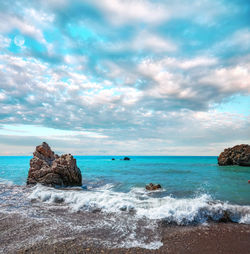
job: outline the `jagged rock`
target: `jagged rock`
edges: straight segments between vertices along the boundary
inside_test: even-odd
[[[162,185],[158,184],[155,185],[151,183],[149,184],[144,187],[148,190],[152,191],[153,190],[157,190],[161,188],[161,186]]]
[[[218,158],[218,164],[221,166],[231,165],[250,166],[250,146],[246,144],[240,144],[242,145],[237,145],[231,148],[228,148],[223,151]]]
[[[30,161],[30,167],[27,180],[27,184],[33,184],[40,183],[44,185],[53,186],[82,186],[82,178],[80,170],[76,165],[76,161],[71,154],[66,154],[59,156],[53,152],[47,143],[43,141],[42,145],[37,146],[35,152],[33,153],[34,157]]]
[[[128,157],[124,157],[123,161],[124,160],[130,160],[130,158]]]

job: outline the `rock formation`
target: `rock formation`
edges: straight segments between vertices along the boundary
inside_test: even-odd
[[[59,156],[53,152],[47,143],[43,142],[42,145],[37,146],[35,152],[33,153],[34,157],[30,161],[30,167],[27,180],[27,184],[34,184],[39,183],[50,186],[82,186],[82,178],[80,170],[76,165],[76,161],[71,154],[66,154]]]
[[[123,161],[124,160],[130,160],[130,158],[128,157],[124,157]]]
[[[231,165],[250,166],[250,146],[246,144],[240,144],[242,145],[237,145],[231,148],[228,148],[223,151],[218,158],[218,164],[221,166]]]
[[[158,184],[155,185],[151,183],[149,184],[144,187],[148,190],[152,191],[153,190],[157,190],[161,188],[161,186],[162,185]]]

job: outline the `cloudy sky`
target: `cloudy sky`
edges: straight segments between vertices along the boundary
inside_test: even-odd
[[[10,1],[0,0],[0,155],[30,155],[40,142],[47,141],[57,153],[69,152],[80,155],[215,155],[226,147],[241,143],[250,143],[250,0],[69,0],[30,0]]]

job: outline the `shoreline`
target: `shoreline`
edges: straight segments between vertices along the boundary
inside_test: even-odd
[[[146,253],[220,253],[225,254],[232,253],[249,253],[250,247],[250,224],[230,222],[230,218],[222,217],[222,212],[230,211],[230,207],[217,206],[213,207],[213,203],[202,203],[196,207],[195,216],[186,226],[177,225],[178,213],[183,212],[188,216],[188,211],[194,207],[189,205],[183,207],[175,199],[168,200],[168,205],[163,212],[169,212],[170,224],[166,220],[135,215],[134,211],[125,209],[120,213],[103,211],[90,202],[110,202],[109,206],[114,208],[117,200],[119,204],[115,210],[119,209],[121,201],[127,201],[130,196],[106,192],[82,192],[69,190],[61,192],[52,188],[38,186],[34,189],[25,186],[3,185],[0,192],[2,198],[0,206],[0,253],[35,253],[39,254],[62,253]],[[143,209],[152,215],[157,214],[157,206],[151,207],[152,203]],[[241,216],[246,216],[244,223],[249,223],[249,206],[246,211],[241,209]],[[200,216],[204,216],[208,224],[192,224],[197,222],[204,223]],[[237,215],[238,207],[231,207],[233,214]],[[84,204],[89,204],[90,211],[82,209]],[[200,200],[191,200],[194,206]],[[175,211],[171,219],[171,208]],[[217,220],[212,222],[213,215]],[[92,198],[91,193],[96,195]],[[147,198],[141,201],[146,202]]]
[[[81,242],[81,238],[84,242],[84,235],[81,235],[78,239],[74,239],[59,243],[52,244],[48,243],[35,245],[27,249],[25,248],[17,251],[18,254],[29,253],[41,254],[45,253],[49,254],[56,253],[91,253],[95,254],[102,253],[113,254],[117,253],[122,254],[150,254],[148,253],[157,254],[164,254],[168,253],[171,254],[182,253],[199,254],[197,253],[210,254],[218,253],[225,254],[245,254],[249,253],[250,247],[250,225],[246,225],[230,223],[217,223],[215,224],[211,224],[207,226],[171,226],[162,228],[162,238],[163,246],[157,250],[153,250],[138,248],[104,248],[96,246],[86,246]]]
[[[106,248],[88,231],[73,235],[67,234],[63,237],[59,239],[52,234],[50,238],[46,239],[38,239],[34,238],[29,244],[18,245],[14,248],[9,246],[16,242],[22,243],[22,239],[32,238],[33,234],[36,235],[42,228],[42,224],[35,224],[28,220],[18,217],[18,214],[4,214],[0,213],[0,240],[0,253],[15,253],[19,254],[28,253],[38,254],[71,253],[110,253],[112,254],[117,253],[122,254],[137,253],[141,254],[156,253],[162,254],[169,253],[200,253],[207,254],[214,253],[231,254],[229,253],[245,254],[249,253],[250,247],[250,225],[246,224],[229,223],[216,223],[212,222],[206,225],[186,226],[166,225],[159,223],[157,231],[160,235],[160,239],[163,244],[159,249],[154,250],[139,248]],[[98,214],[89,213],[85,213],[85,216],[98,216]],[[107,234],[104,231],[99,234]]]

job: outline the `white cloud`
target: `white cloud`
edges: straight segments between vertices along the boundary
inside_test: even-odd
[[[166,0],[157,3],[149,0],[113,0],[111,1],[107,0],[99,1],[95,0],[90,2],[93,3],[103,12],[113,25],[118,25],[127,24],[133,22],[154,24],[155,25],[161,22],[172,20],[178,18],[186,18],[191,19],[195,22],[204,25],[214,25],[217,17],[221,15],[231,13],[232,10],[237,11],[235,5],[232,9],[230,4],[224,5],[221,1],[199,0],[194,0],[191,5],[189,0],[180,0],[170,1]]]
[[[11,16],[8,14],[0,13],[0,17],[1,21],[0,26],[0,30],[5,33],[7,33],[15,29],[16,29],[20,30],[22,34],[30,36],[41,42],[45,43],[45,40],[41,31],[41,30],[36,27],[32,23],[28,23],[21,19],[15,16]]]
[[[154,4],[149,1],[145,0],[111,0],[113,1],[106,0],[101,1],[93,1],[100,9],[105,11],[108,19],[115,25],[119,25],[125,23],[130,23],[134,21],[149,23],[158,23],[161,21],[168,19],[168,12],[166,8],[161,4],[154,3]]]
[[[170,40],[145,31],[139,33],[138,34],[134,40],[130,43],[130,47],[134,48],[136,50],[149,50],[152,52],[158,53],[165,52],[171,52],[176,51],[178,47],[177,46],[175,43]]]
[[[224,14],[232,13],[231,4],[227,2],[227,7],[222,1],[200,0],[193,0],[191,5],[189,0],[176,0],[173,2],[167,1],[168,6],[170,10],[170,14],[172,18],[187,18],[192,20],[197,23],[204,25],[215,25],[216,18],[219,17]]]
[[[59,140],[66,140],[70,141],[77,140],[81,137],[88,138],[107,138],[107,136],[101,134],[96,132],[87,131],[81,130],[82,131],[73,130],[75,131],[69,130],[65,130],[50,128],[42,126],[30,125],[10,125],[6,124],[4,125],[0,125],[0,134],[3,135],[12,135],[28,137],[37,137],[42,139]]]
[[[229,55],[228,54],[239,56],[239,53],[246,52],[247,56],[249,54],[250,46],[250,29],[248,28],[241,28],[231,33],[233,34],[228,35],[220,41],[217,42],[209,48],[204,51],[211,53],[210,54],[224,55],[223,54]]]
[[[238,65],[231,67],[217,68],[214,70],[212,70],[206,75],[199,80],[199,83],[204,84],[211,85],[219,88],[220,92],[223,93],[223,92],[230,93],[250,93],[250,64],[245,64],[247,65]]]
[[[139,64],[139,69],[143,71],[146,75],[147,71],[147,68],[149,68],[149,74],[151,71],[152,75],[155,71],[157,73],[159,72],[163,72],[166,70],[178,70],[176,69],[184,70],[188,70],[193,71],[190,69],[197,68],[209,68],[214,66],[216,67],[218,63],[218,59],[217,59],[213,57],[202,56],[198,56],[200,57],[188,58],[181,58],[167,57],[163,57],[159,60],[145,59]]]
[[[10,43],[11,43],[11,39],[7,37],[5,37],[0,34],[0,48],[5,48],[9,47]]]
[[[55,15],[52,13],[44,12],[41,10],[39,10],[39,11],[33,8],[27,8],[23,11],[25,11],[25,18],[28,20],[33,21],[33,23],[39,24],[41,26],[47,26],[48,24],[53,22],[55,18]],[[60,0],[62,6],[62,0]],[[49,1],[52,2],[52,0]]]
[[[47,141],[58,152],[64,152],[69,151],[74,154],[102,154],[114,154],[129,155],[133,154],[144,155],[218,155],[225,147],[247,142],[250,138],[248,130],[248,125],[250,120],[238,114],[222,113],[216,111],[200,112],[186,111],[168,113],[163,111],[155,112],[151,111],[147,118],[140,118],[140,112],[137,112],[137,128],[130,128],[121,129],[114,127],[106,130],[98,128],[94,131],[67,131],[36,126],[22,125],[5,125],[0,131],[0,147],[9,147],[13,153],[20,154],[20,145],[22,148],[22,152],[32,153],[36,145],[43,141]],[[0,149],[2,155],[6,149]],[[129,117],[134,117],[132,113]],[[108,121],[112,122],[111,117]]]
[[[215,58],[208,57],[204,57],[200,56],[202,57],[198,57],[191,59],[182,61],[182,60],[177,61],[176,64],[179,68],[185,69],[189,69],[199,67],[206,67],[216,65],[218,62],[219,61]]]
[[[249,49],[250,49],[250,29],[248,28],[242,28],[244,29],[240,29],[235,32],[230,36],[224,40],[218,43],[215,47],[219,49],[222,48],[238,47],[237,48],[239,47],[244,50]]]
[[[131,38],[126,41],[121,41],[109,43],[101,44],[101,47],[105,50],[118,53],[118,52],[131,51],[139,53],[137,52],[143,52],[148,54],[150,53],[154,53],[159,54],[157,53],[176,52],[178,49],[178,44],[168,38],[163,38],[165,37],[160,36],[153,32],[143,31],[136,33],[136,36]]]
[[[224,97],[230,96],[236,93],[240,93],[245,94],[250,93],[250,67],[249,63],[243,63],[239,64],[235,63],[231,66],[220,68],[218,68],[218,59],[201,56],[189,59],[165,58],[159,60],[145,59],[138,66],[138,72],[146,78],[151,85],[144,89],[148,95],[160,98],[166,98],[170,97],[178,99],[192,99],[193,103],[197,101],[198,105],[203,104],[208,106],[212,101],[220,100]]]
[[[0,92],[0,101],[4,101],[7,97],[3,92]]]

